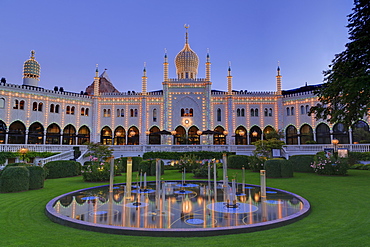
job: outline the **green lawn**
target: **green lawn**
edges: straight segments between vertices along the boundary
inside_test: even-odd
[[[305,173],[295,173],[294,178],[284,179],[267,179],[267,186],[283,189],[301,195],[311,203],[312,210],[309,216],[295,223],[282,227],[269,230],[251,233],[198,238],[135,237],[130,236],[106,234],[86,231],[70,228],[52,222],[44,215],[44,207],[49,200],[61,194],[82,188],[100,185],[100,183],[84,183],[81,177],[45,180],[45,189],[15,193],[0,194],[0,246],[137,246],[250,246],[370,246],[370,171],[349,170],[349,176],[341,177],[321,176]],[[259,174],[247,171],[246,175],[247,183],[259,184]],[[167,180],[173,179],[180,180],[182,176],[176,171],[167,171],[163,178]],[[241,177],[240,171],[229,169],[229,178],[236,174]],[[124,182],[125,176],[115,177],[115,183]],[[190,180],[192,174],[186,174]],[[148,179],[154,180],[154,176]]]

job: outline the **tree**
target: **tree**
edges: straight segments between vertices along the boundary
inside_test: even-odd
[[[89,143],[87,147],[88,150],[86,154],[85,153],[85,157],[90,156],[97,159],[97,161],[102,162],[103,162],[107,159],[112,156],[113,151],[114,150],[109,147],[100,143]]]
[[[361,119],[365,116],[369,116],[370,102],[370,22],[370,4],[368,0],[354,0],[353,14],[348,15],[349,38],[350,42],[346,44],[346,50],[336,55],[327,71],[324,71],[324,82],[323,86],[315,91],[320,102],[318,105],[311,108],[310,115],[314,112],[316,119],[325,119],[331,123],[340,122],[350,126],[359,119]]]
[[[275,138],[271,138],[273,139],[265,140],[259,140],[253,143],[256,148],[254,152],[255,155],[261,156],[269,158],[273,157],[272,156],[272,149],[281,149],[284,144],[285,146],[285,142],[277,139]]]

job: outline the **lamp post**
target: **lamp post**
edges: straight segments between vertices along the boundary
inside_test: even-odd
[[[26,148],[21,148],[19,152],[20,152],[22,156],[22,160],[24,164],[25,162],[25,156],[28,151],[28,149]]]
[[[337,146],[339,142],[339,140],[335,139],[333,139],[332,142],[334,148],[334,152],[337,152]]]

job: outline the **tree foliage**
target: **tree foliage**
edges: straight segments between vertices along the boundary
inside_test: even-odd
[[[108,146],[104,145],[100,143],[89,143],[87,147],[88,150],[86,154],[85,153],[85,157],[90,156],[97,159],[97,161],[102,162],[106,160],[108,158],[112,156],[113,150]]]
[[[259,140],[253,143],[254,144],[256,148],[254,152],[254,154],[265,157],[270,158],[272,157],[272,149],[281,149],[284,144],[285,146],[285,142],[274,138],[273,139],[265,140]]]
[[[326,82],[321,88],[317,89],[316,93],[320,102],[317,106],[311,108],[310,114],[316,114],[316,119],[325,119],[332,123],[339,122],[345,123],[349,126],[359,119],[361,119],[369,114],[370,102],[370,33],[370,2],[367,0],[355,0],[353,11],[348,17],[349,38],[350,42],[345,45],[346,49],[341,53],[336,55],[327,71],[324,71],[324,81]]]

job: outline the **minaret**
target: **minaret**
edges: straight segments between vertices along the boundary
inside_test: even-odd
[[[280,95],[282,94],[282,77],[280,73],[280,69],[279,64],[277,70],[276,82],[277,90],[277,94]]]
[[[227,78],[228,94],[228,95],[232,95],[232,82],[231,67],[231,63],[229,62],[228,74]]]
[[[100,79],[98,73],[99,72],[98,69],[98,65],[97,63],[96,68],[94,80],[94,96],[99,96],[99,83]]]
[[[206,81],[210,81],[211,79],[211,65],[209,53],[209,50],[207,50],[206,65]]]
[[[163,77],[164,82],[168,81],[168,65],[169,67],[167,55],[167,51],[165,48],[165,53],[163,67],[164,73],[163,71],[164,79]]]
[[[144,66],[142,80],[142,94],[145,95],[147,94],[147,83],[146,68],[146,63],[144,63]]]
[[[35,52],[33,49],[31,52],[30,60],[29,58],[24,64],[23,75],[23,85],[33,86],[38,87],[38,85],[40,74],[40,67],[39,63],[35,60]]]

